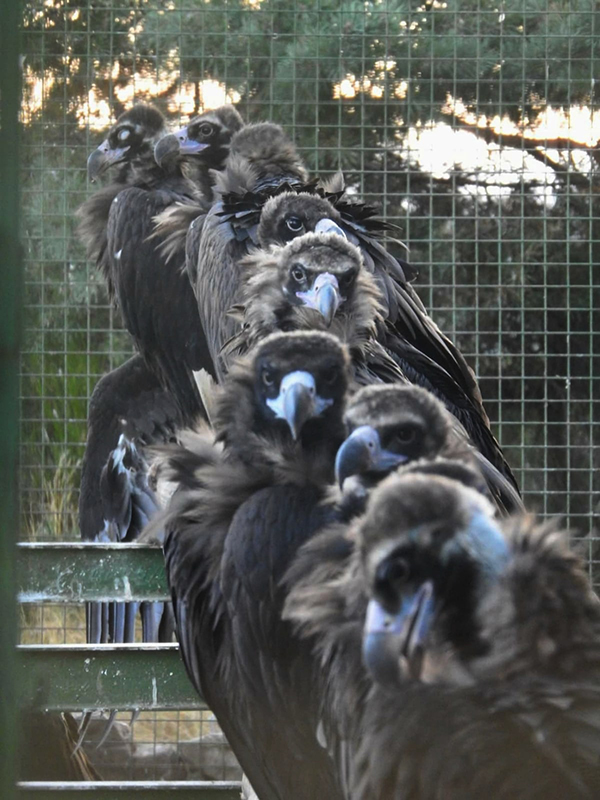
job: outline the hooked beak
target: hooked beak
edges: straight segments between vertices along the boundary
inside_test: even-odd
[[[333,403],[332,399],[321,398],[316,392],[316,386],[314,378],[310,373],[303,371],[296,371],[285,375],[281,382],[279,394],[276,398],[265,401],[277,417],[286,421],[290,429],[293,439],[297,440],[304,424],[311,418],[319,416],[325,409]]]
[[[332,321],[343,298],[340,296],[338,280],[335,276],[329,273],[321,273],[315,280],[313,285],[309,291],[305,292],[296,292],[296,296],[301,300],[303,304],[320,312],[324,319],[327,327],[330,327]]]
[[[207,143],[201,143],[189,138],[187,127],[183,127],[172,134],[168,134],[158,141],[154,150],[155,159],[159,166],[164,166],[166,162],[181,156],[194,155],[206,149],[210,145]]]
[[[122,148],[111,149],[108,140],[105,140],[100,146],[89,155],[87,162],[87,169],[89,181],[93,181],[107,170],[110,166],[123,160],[125,153],[129,150],[129,146]]]
[[[356,428],[342,444],[337,452],[335,466],[336,478],[340,487],[342,487],[345,479],[356,474],[364,474],[370,472],[388,472],[409,460],[406,455],[382,449],[379,434],[373,427],[365,425]]]
[[[317,222],[315,229],[315,233],[333,233],[338,235],[346,239],[348,238],[346,234],[340,226],[332,220],[328,218],[323,218]]]
[[[434,607],[433,586],[432,581],[426,581],[415,593],[404,598],[399,612],[395,615],[388,614],[375,598],[369,602],[363,635],[363,660],[374,681],[385,686],[396,688],[408,677],[416,680],[420,678],[426,641],[431,625]]]

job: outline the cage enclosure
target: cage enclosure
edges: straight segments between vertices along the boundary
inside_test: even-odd
[[[281,124],[296,143],[312,175],[326,177],[342,170],[351,193],[377,205],[384,219],[395,224],[419,275],[413,285],[436,322],[456,343],[477,375],[492,427],[519,482],[527,507],[544,515],[561,515],[584,545],[591,577],[596,579],[599,541],[595,525],[600,485],[599,263],[600,259],[600,116],[596,88],[599,71],[600,15],[593,0],[500,3],[481,0],[194,0],[37,0],[22,3],[21,216],[25,285],[24,344],[21,362],[20,485],[22,539],[35,544],[78,540],[77,505],[89,397],[99,377],[132,355],[132,343],[76,233],[75,210],[93,189],[87,181],[86,160],[118,115],[138,101],[154,103],[175,127],[204,110],[232,102],[247,122],[270,120]],[[112,737],[93,759],[101,775],[117,780],[239,780],[239,772],[208,711],[144,711],[133,725],[125,712]],[[29,645],[84,644],[86,619],[81,603],[29,604],[20,606],[20,642]],[[401,256],[404,245],[390,240],[386,246]]]

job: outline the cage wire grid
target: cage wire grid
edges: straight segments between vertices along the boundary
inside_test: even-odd
[[[543,515],[560,514],[585,545],[593,579],[600,541],[593,524],[598,506],[600,375],[598,357],[600,212],[594,203],[600,188],[600,114],[593,84],[598,74],[599,13],[591,0],[494,3],[483,0],[431,2],[328,0],[103,0],[99,1],[34,0],[23,3],[22,218],[26,284],[25,345],[22,358],[21,495],[24,537],[33,540],[78,540],[77,505],[80,464],[85,441],[87,403],[97,379],[131,355],[131,344],[75,234],[74,211],[91,190],[86,183],[86,160],[116,116],[135,101],[154,101],[174,124],[225,101],[235,102],[246,121],[275,120],[295,139],[312,172],[327,177],[342,168],[351,190],[380,206],[384,218],[397,224],[419,274],[415,287],[437,323],[455,340],[476,372],[493,428],[520,483],[527,506]],[[82,609],[47,607],[23,611],[22,640],[30,642],[84,641]],[[167,720],[175,725],[170,741],[184,736],[176,713]],[[164,733],[156,714],[152,719],[153,743]]]

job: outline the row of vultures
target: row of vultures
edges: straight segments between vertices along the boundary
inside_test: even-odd
[[[398,0],[345,4],[289,0],[41,2],[23,3],[21,170],[26,292],[20,471],[22,538],[37,541],[144,542],[164,544],[175,602],[24,605],[20,611],[23,644],[87,643],[91,657],[96,642],[175,641],[178,632],[190,682],[208,700],[234,750],[227,746],[213,713],[177,703],[138,713],[63,715],[51,735],[35,714],[26,737],[41,760],[23,754],[22,778],[239,780],[241,763],[260,798],[436,796],[593,796],[595,785],[596,723],[593,642],[596,618],[587,583],[558,535],[510,518],[523,505],[542,519],[559,515],[596,583],[597,384],[598,122],[594,92],[597,11],[593,3],[523,3],[507,11],[486,0],[414,3]],[[63,753],[34,744],[41,739],[67,745]],[[390,471],[397,483],[374,491]],[[468,787],[463,773],[482,775]],[[519,758],[531,765],[527,782]]]
[[[246,123],[230,103],[171,130],[156,107],[139,103],[123,113],[88,159],[89,180],[107,179],[78,209],[79,232],[135,345],[136,354],[99,380],[90,399],[79,508],[82,537],[93,542],[157,542],[162,545],[172,602],[95,602],[87,605],[87,643],[135,643],[139,616],[143,643],[178,641],[188,677],[214,714],[245,774],[243,794],[263,800],[469,797],[526,798],[594,797],[600,789],[600,695],[597,688],[600,608],[583,565],[557,520],[540,524],[526,514],[518,483],[490,425],[477,379],[460,350],[433,320],[412,284],[416,274],[394,228],[345,186],[341,172],[325,180],[310,175],[292,138],[274,122]],[[69,737],[79,755],[91,715]]]

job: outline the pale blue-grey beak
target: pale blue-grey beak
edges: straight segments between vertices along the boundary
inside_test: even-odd
[[[304,424],[311,418],[319,416],[325,409],[333,403],[332,399],[321,398],[317,393],[315,379],[308,371],[295,371],[285,375],[281,382],[278,396],[273,399],[267,399],[266,402],[277,417],[285,420],[289,426],[293,439],[297,440]]]
[[[122,160],[129,147],[117,148],[111,149],[108,140],[104,140],[89,156],[87,162],[87,171],[89,180],[93,181],[102,174],[112,165]]]
[[[318,275],[309,291],[305,292],[296,292],[296,296],[301,300],[303,304],[318,311],[323,317],[328,328],[329,327],[343,299],[340,294],[338,281],[335,275],[326,272]]]
[[[155,147],[154,154],[156,162],[161,166],[165,166],[168,161],[181,156],[194,155],[201,152],[210,145],[207,143],[201,143],[189,138],[187,126],[171,134],[166,135],[159,140]]]
[[[377,600],[373,599],[369,602],[363,634],[363,660],[374,681],[387,687],[397,687],[407,677],[420,678],[423,655],[434,612],[434,595],[432,581],[426,581],[416,592],[403,598],[401,609],[396,615],[387,613]]]
[[[315,229],[315,233],[333,233],[338,235],[346,239],[348,238],[346,234],[340,226],[332,220],[328,218],[323,218],[317,222]]]
[[[336,478],[341,488],[345,479],[356,474],[364,474],[370,472],[389,472],[408,460],[406,455],[389,451],[382,448],[378,432],[373,427],[365,425],[355,429],[339,448],[335,464]]]

